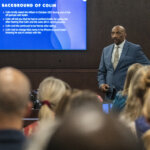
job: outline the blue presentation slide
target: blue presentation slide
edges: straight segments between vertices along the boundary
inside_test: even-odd
[[[0,3],[0,50],[86,50],[86,30],[87,32],[86,25],[86,10],[87,4],[86,0],[1,0]]]

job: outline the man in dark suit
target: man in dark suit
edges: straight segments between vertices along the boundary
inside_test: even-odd
[[[108,100],[112,100],[115,96],[116,92],[117,92],[123,89],[123,87],[127,71],[128,67],[133,64],[136,63],[138,63],[148,65],[150,64],[150,62],[143,52],[141,46],[127,41],[126,38],[126,31],[124,27],[119,25],[112,27],[112,29],[111,36],[114,42],[114,44],[112,44],[104,48],[102,54],[98,72],[98,80],[99,88],[100,88],[102,92],[106,93],[106,95],[105,99]]]

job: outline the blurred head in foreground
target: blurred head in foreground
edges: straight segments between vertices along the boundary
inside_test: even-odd
[[[140,147],[137,142],[134,135],[122,124],[115,118],[112,118],[112,116],[109,116],[101,112],[101,110],[97,107],[93,105],[89,104],[90,105],[86,105],[77,109],[75,109],[67,115],[57,127],[51,137],[49,141],[47,146],[43,149],[46,150],[101,150],[140,150]]]
[[[17,69],[10,67],[6,67],[1,69],[0,70],[0,128],[6,128],[13,129],[11,128],[17,129],[21,129],[22,127],[22,117],[24,117],[29,110],[31,104],[29,101],[30,83],[27,77],[22,72]]]

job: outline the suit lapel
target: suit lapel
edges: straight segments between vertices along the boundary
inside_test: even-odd
[[[113,69],[112,58],[112,53],[114,48],[114,44],[112,44],[109,49],[108,52],[108,59],[107,60],[111,61],[109,62]]]
[[[129,46],[128,41],[125,41],[125,42],[121,55],[117,66],[116,69],[119,67],[122,61],[128,50]]]

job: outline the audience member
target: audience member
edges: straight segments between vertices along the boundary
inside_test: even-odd
[[[150,149],[150,88],[146,94],[145,99],[145,100],[143,108],[143,116],[140,117],[135,121],[136,125],[137,135],[140,137],[142,137],[144,144],[144,145],[146,149]]]
[[[31,142],[28,149],[26,150],[34,150],[32,149],[41,150],[139,150],[141,149],[140,145],[135,138],[128,128],[127,128],[119,121],[117,119],[103,113],[102,112],[96,105],[87,104],[85,105],[77,108],[72,111],[65,116],[62,121],[61,121],[54,127],[50,131],[50,128],[44,132],[41,133],[39,132],[41,136],[36,135],[35,139]],[[43,137],[44,135],[44,141],[43,139],[42,135]]]
[[[100,99],[103,99],[95,93],[89,90],[78,90],[76,89],[71,92],[67,93],[63,98],[58,105],[57,109],[56,110],[56,116],[61,117],[65,114],[69,112],[70,110],[75,109],[79,107],[83,106],[88,103],[95,105],[96,105],[100,110],[102,106],[100,105],[102,104]]]
[[[138,70],[132,80],[129,88],[128,97],[126,102],[125,109],[124,109],[122,114],[121,115],[122,120],[124,120],[132,129],[132,130],[136,132],[135,127],[135,120],[142,116],[142,108],[145,100],[145,96],[150,87],[150,66],[144,66]]]
[[[22,132],[22,128],[23,124],[22,118],[28,113],[32,106],[30,100],[29,102],[30,83],[28,79],[23,73],[16,69],[11,67],[8,67],[0,69],[0,150],[21,150],[26,139],[25,138]]]
[[[150,129],[150,122],[149,120],[150,116],[149,112],[150,114],[150,103],[149,105],[150,101],[149,103],[150,99],[150,89],[147,90],[149,91],[145,94],[144,99],[146,100],[144,100],[145,102],[144,103],[142,116],[138,117],[135,121],[136,129],[138,137],[141,138],[142,136],[146,131]]]
[[[127,99],[129,86],[132,79],[137,70],[142,67],[142,65],[138,63],[136,63],[132,65],[128,68],[127,75],[125,81],[124,87],[123,90],[118,92],[113,102],[112,109],[113,112],[121,112],[125,106],[126,100]]]
[[[66,91],[70,89],[70,86],[68,84],[61,80],[53,77],[48,77],[42,81],[39,86],[38,93],[38,99],[41,101],[42,105],[39,111],[39,119],[41,120],[54,119],[55,115],[55,111],[57,106],[59,102],[62,98],[66,92]],[[38,120],[30,125],[24,128],[24,132],[26,136],[28,136],[32,134],[36,129],[39,123]]]

